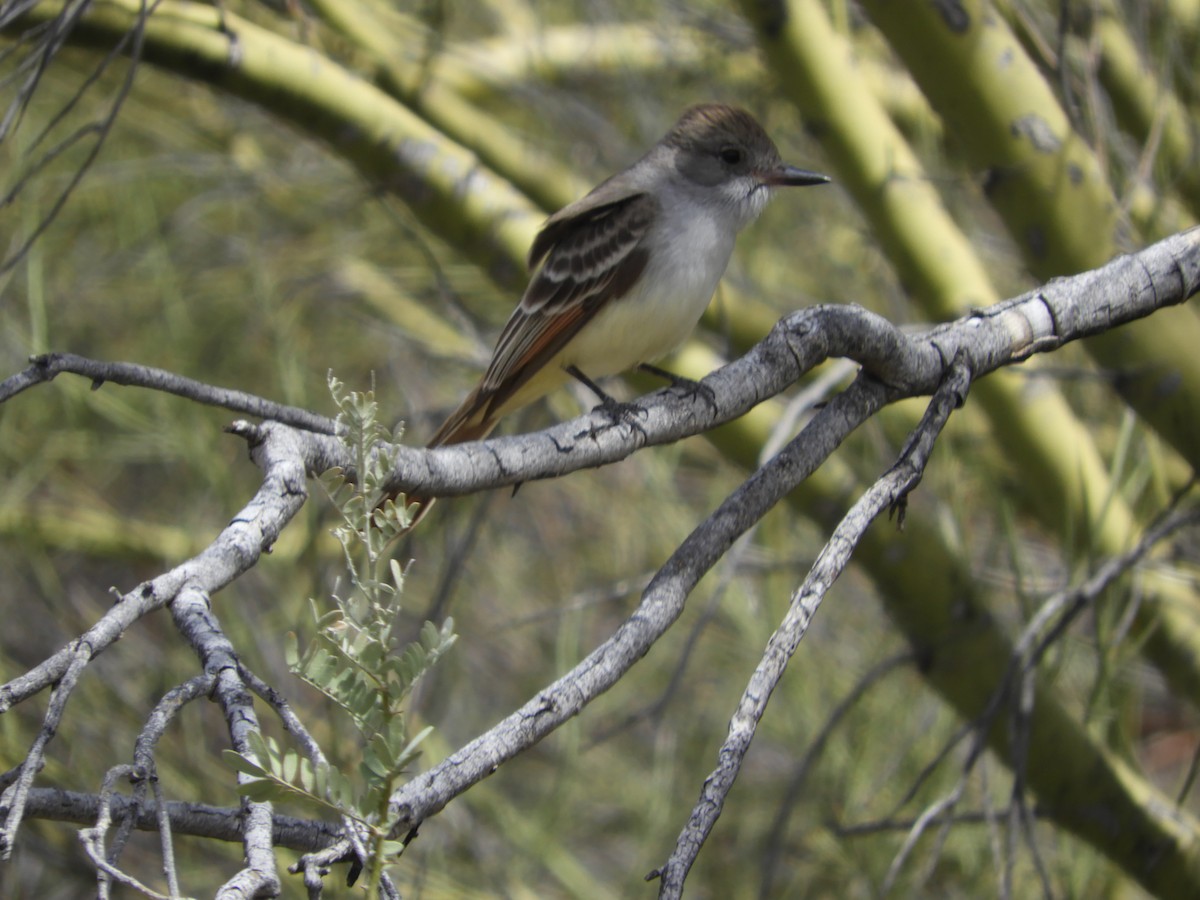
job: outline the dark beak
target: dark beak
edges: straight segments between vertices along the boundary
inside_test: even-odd
[[[763,184],[771,186],[804,186],[828,183],[832,180],[826,175],[786,165],[782,165],[774,169],[764,172],[757,173],[759,181]]]

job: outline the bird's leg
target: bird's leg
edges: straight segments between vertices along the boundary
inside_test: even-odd
[[[642,363],[637,367],[642,371],[670,382],[673,389],[678,389],[681,397],[690,400],[698,396],[702,397],[715,414],[717,410],[717,406],[712,389],[698,381],[676,374],[652,364]]]
[[[645,433],[637,419],[646,416],[646,411],[635,403],[618,401],[606,392],[574,365],[565,367],[565,371],[595,394],[601,400],[596,410],[604,413],[610,420],[609,428],[622,423],[639,432],[645,437]],[[592,428],[589,435],[594,437],[602,429]]]

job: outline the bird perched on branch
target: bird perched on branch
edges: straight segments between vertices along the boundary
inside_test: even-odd
[[[737,233],[760,216],[774,188],[828,183],[826,176],[784,164],[774,143],[750,112],[720,103],[692,106],[645,156],[548,219],[531,246],[528,262],[534,274],[520,302],[501,332],[483,379],[431,438],[429,448],[486,438],[501,417],[546,395],[573,377],[596,389],[594,380],[648,364],[670,353],[685,341],[704,312],[729,261]],[[421,507],[418,517],[428,510],[432,498],[412,497]]]

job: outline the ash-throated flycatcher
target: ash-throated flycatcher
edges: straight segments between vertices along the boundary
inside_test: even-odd
[[[529,265],[537,269],[522,299],[498,339],[489,367],[478,385],[432,437],[429,448],[487,437],[501,416],[535,401],[574,376],[597,380],[667,356],[687,338],[705,310],[728,263],[737,233],[760,215],[775,187],[828,183],[827,176],[783,164],[775,144],[749,112],[724,104],[692,106],[645,156],[548,219],[530,248]]]

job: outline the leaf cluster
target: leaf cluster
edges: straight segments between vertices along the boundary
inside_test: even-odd
[[[393,838],[387,803],[433,728],[429,726],[410,738],[404,704],[419,681],[457,641],[450,618],[440,627],[426,621],[415,641],[405,643],[396,631],[405,574],[399,563],[385,555],[388,543],[410,523],[405,506],[389,501],[384,509],[375,508],[391,460],[376,448],[400,437],[379,425],[374,391],[352,392],[330,374],[328,385],[338,410],[339,435],[353,453],[361,478],[352,484],[341,470],[327,472],[321,479],[342,519],[333,531],[343,548],[349,591],[331,593],[335,608],[324,611],[309,599],[316,633],[303,649],[298,635],[291,633],[286,659],[292,671],[343,709],[361,737],[362,758],[354,770],[342,770],[315,751],[307,756],[280,746],[274,738],[252,735],[247,753],[227,753],[234,767],[245,776],[241,790],[257,801],[296,801],[320,811],[346,817],[368,830],[371,857],[386,860],[403,849]]]

